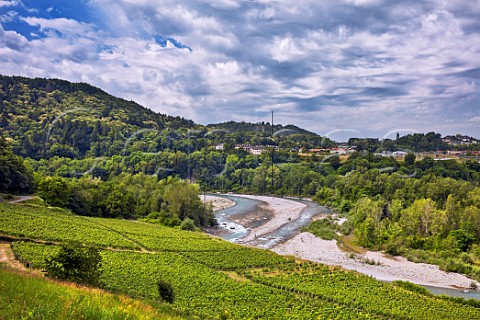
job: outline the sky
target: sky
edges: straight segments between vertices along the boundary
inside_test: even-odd
[[[438,132],[444,135],[460,133],[480,138],[480,0],[334,0],[197,0],[185,1],[163,0],[0,0],[0,74],[62,79],[95,85],[113,95],[134,101],[157,112],[188,118],[202,124],[227,121],[268,122],[274,110],[275,123],[293,124],[336,140],[352,137],[394,138],[397,132],[403,135],[415,132]]]

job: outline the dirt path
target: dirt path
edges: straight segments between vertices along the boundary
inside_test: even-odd
[[[0,263],[4,263],[8,266],[14,269],[22,271],[27,271],[28,269],[21,263],[17,260],[15,259],[14,254],[11,248],[9,243],[5,242],[1,242],[0,245]]]
[[[8,202],[9,203],[19,203],[30,200],[34,198],[34,196],[19,196],[19,198]]]

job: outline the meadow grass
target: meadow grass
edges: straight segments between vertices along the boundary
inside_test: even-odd
[[[96,319],[182,319],[171,311],[168,306],[155,302],[149,303],[124,296],[110,293],[97,289],[81,287],[66,283],[55,282],[26,273],[16,271],[0,265],[0,319],[10,320],[19,319]]]

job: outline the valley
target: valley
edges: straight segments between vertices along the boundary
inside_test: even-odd
[[[227,121],[203,126],[187,119],[160,114],[84,83],[70,83],[63,80],[0,76],[0,232],[3,253],[13,250],[15,261],[8,255],[2,255],[0,281],[3,296],[9,297],[0,309],[0,319],[14,310],[16,320],[37,312],[39,318],[100,314],[99,318],[139,318],[138,309],[148,309],[143,318],[230,319],[436,319],[480,318],[480,303],[475,300],[480,273],[480,164],[474,156],[480,147],[473,138],[458,135],[446,137],[434,132],[409,134],[395,138],[351,138],[342,143],[292,125]],[[75,311],[59,297],[65,292],[63,286],[86,284],[91,287],[67,293],[73,301],[93,301]],[[414,283],[445,290],[456,288],[469,291],[464,299],[434,295]],[[70,269],[94,265],[93,271],[69,275]],[[66,267],[61,263],[70,251],[77,261]],[[112,306],[112,314],[97,307],[98,300]],[[460,152],[466,155],[451,160],[440,156]],[[30,284],[38,289],[39,295],[27,291]],[[20,278],[24,287],[11,286]],[[98,299],[90,290],[102,290]],[[124,302],[111,304],[110,299]]]

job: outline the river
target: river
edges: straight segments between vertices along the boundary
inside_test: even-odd
[[[260,248],[271,249],[280,243],[289,239],[299,233],[301,229],[309,224],[314,216],[322,214],[329,214],[333,213],[329,209],[314,202],[305,200],[288,198],[288,200],[299,202],[306,206],[300,213],[299,218],[291,221],[283,225],[279,228],[256,239],[255,246]],[[234,242],[239,242],[249,234],[250,229],[243,226],[230,220],[231,216],[250,213],[256,211],[263,201],[256,200],[230,195],[213,195],[216,196],[226,198],[235,202],[235,206],[218,211],[215,216],[219,225],[228,231],[221,236],[225,239]],[[261,225],[266,220],[260,219],[257,226]]]
[[[307,206],[300,212],[299,218],[288,222],[277,229],[258,238],[253,241],[247,243],[264,249],[271,249],[299,234],[301,229],[309,224],[314,216],[324,214],[332,214],[331,210],[315,202],[297,199],[287,198],[301,203]],[[214,194],[213,196],[225,198],[232,200],[235,204],[234,206],[217,211],[215,215],[218,223],[226,232],[222,233],[221,237],[232,242],[243,243],[242,239],[250,233],[250,229],[231,220],[232,216],[236,216],[256,212],[263,203],[262,201],[242,197],[233,195],[222,195]],[[470,298],[480,300],[480,291],[461,290],[450,288],[423,286],[436,295],[442,294],[455,297]],[[264,218],[260,218],[256,227],[264,223]]]

